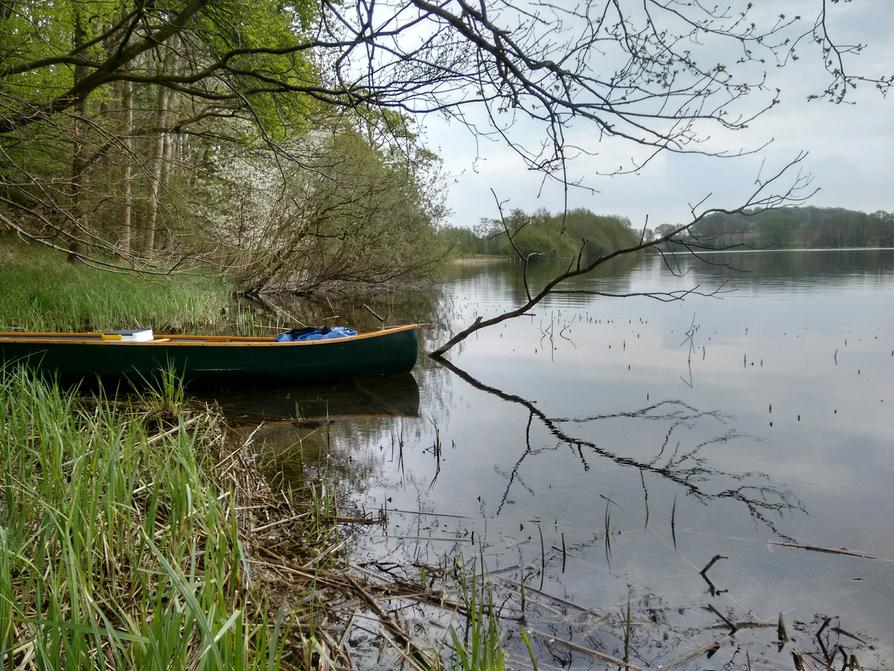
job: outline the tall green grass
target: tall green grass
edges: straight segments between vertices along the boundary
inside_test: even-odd
[[[481,574],[477,572],[477,567],[473,564],[470,576],[463,570],[458,571],[459,583],[462,593],[467,619],[464,635],[461,637],[455,628],[450,629],[454,655],[452,668],[458,671],[502,671],[506,666],[501,627],[494,603],[492,587],[488,580],[483,558],[480,562]]]
[[[77,263],[68,263],[62,254],[33,244],[27,245],[7,238],[0,241],[0,330],[22,329],[29,330],[95,330],[153,326],[157,331],[212,326],[221,321],[222,310],[228,305],[231,289],[224,280],[207,273],[155,276],[108,272]]]
[[[291,581],[286,592],[253,571],[249,555],[267,542],[260,529],[273,530],[288,540],[284,562],[324,575],[340,544],[333,496],[310,482],[307,495],[283,490],[255,500],[245,488],[235,491],[235,480],[262,476],[257,473],[222,473],[220,418],[193,411],[172,370],[128,401],[84,396],[31,376],[26,370],[0,370],[0,669],[253,669],[314,668],[330,651],[316,634],[326,596],[312,578]],[[61,254],[0,239],[0,330],[93,330],[143,326],[157,329],[230,329],[250,333],[258,316],[230,303],[230,288],[212,276],[143,277],[110,273],[67,262]],[[502,669],[505,663],[490,588],[474,576],[462,585],[469,619],[465,637],[453,634],[453,654],[447,669]],[[266,517],[253,529],[246,509],[262,509]]]
[[[240,534],[239,514],[233,491],[212,477],[209,465],[216,459],[208,447],[218,437],[214,416],[195,415],[160,428],[125,404],[100,398],[86,402],[71,392],[32,378],[26,371],[0,374],[0,668],[79,669],[114,668],[165,669],[278,669],[283,667],[284,640],[281,621],[271,615],[253,585]]]

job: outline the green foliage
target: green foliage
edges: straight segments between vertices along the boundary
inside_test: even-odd
[[[152,669],[280,669],[283,651],[279,622],[270,621],[246,589],[248,571],[239,534],[235,499],[207,470],[216,458],[207,452],[208,438],[215,431],[212,417],[195,417],[189,426],[182,418],[169,430],[154,436],[133,410],[100,398],[87,402],[18,370],[0,375],[0,662],[3,668],[27,667],[62,669],[129,668]]]
[[[141,406],[147,410],[149,416],[153,415],[164,420],[176,420],[188,407],[182,376],[172,365],[157,372],[153,379],[134,381],[134,394],[139,400]]]
[[[789,247],[800,248],[889,247],[894,246],[894,214],[881,211],[872,214],[840,208],[793,207],[729,215],[723,214],[713,214],[692,228],[692,234],[715,246],[746,244],[757,247],[784,248]]]
[[[122,3],[96,0],[49,2],[42,0],[16,0],[9,16],[0,21],[0,71],[17,69],[21,65],[64,55],[71,51],[77,26],[85,43],[94,40],[101,35],[104,26],[119,15]],[[32,68],[3,78],[3,88],[25,95],[32,101],[68,90],[74,83],[74,69],[66,66]],[[99,56],[104,46],[99,41],[82,52],[89,58]]]
[[[321,87],[321,79],[308,44],[314,39],[306,33],[322,8],[309,0],[224,0],[197,4],[182,0],[146,3],[133,0],[18,0],[0,5],[0,123],[8,124],[0,136],[0,223],[38,239],[45,240],[51,230],[52,243],[92,257],[167,258],[202,255],[214,263],[227,262],[216,254],[217,235],[208,219],[194,215],[209,204],[198,199],[217,178],[210,167],[235,156],[246,160],[266,151],[269,172],[290,171],[302,164],[302,152],[290,152],[327,118],[347,116],[303,92]],[[222,211],[234,212],[236,199],[217,192]],[[184,11],[189,15],[175,30],[171,19]],[[137,80],[127,86],[120,78]],[[157,31],[168,31],[156,41]]]
[[[659,238],[674,233],[672,232],[679,227],[672,224],[665,223],[658,226],[654,229],[654,237]]]
[[[288,287],[306,293],[339,285],[381,286],[398,280],[411,281],[428,277],[442,257],[433,222],[440,216],[437,201],[426,191],[425,182],[436,159],[425,153],[420,156],[396,158],[388,152],[389,147],[377,148],[357,131],[342,126],[321,139],[306,165],[244,194],[253,204],[246,207],[262,213],[250,233],[228,232],[226,244],[236,244],[242,257],[238,284],[249,292]]]
[[[542,209],[530,215],[520,210],[513,210],[504,217],[505,227],[502,221],[485,219],[476,231],[457,227],[446,227],[440,231],[440,238],[458,254],[486,254],[508,256],[517,256],[513,243],[521,254],[557,257],[572,257],[582,252],[585,257],[596,257],[618,249],[636,245],[639,240],[638,234],[631,229],[629,221],[622,217],[599,215],[585,209],[574,209],[564,214],[552,214]]]
[[[308,52],[300,50],[284,55],[284,51],[298,48],[304,41],[303,29],[308,26],[318,10],[318,5],[310,2],[285,3],[280,0],[225,0],[209,4],[198,20],[198,24],[192,32],[201,36],[203,46],[211,58],[219,58],[231,53],[226,81],[233,89],[244,92],[246,102],[250,103],[255,123],[236,127],[246,134],[247,142],[265,138],[276,141],[287,140],[292,134],[307,132],[309,112],[321,109],[321,105],[311,98],[288,90],[321,85],[320,79]],[[248,54],[242,50],[256,50]]]
[[[454,254],[466,256],[472,255],[487,254],[488,243],[485,238],[469,228],[454,226],[445,226],[438,231],[438,236],[443,244]]]
[[[348,111],[320,101],[326,83],[310,45],[320,36],[311,29],[324,7],[308,0],[222,0],[206,3],[171,0],[147,3],[130,0],[17,0],[0,10],[0,97],[3,101],[0,165],[0,225],[92,258],[118,257],[137,266],[148,260],[157,265],[187,256],[238,267],[238,280],[251,290],[266,287],[312,288],[340,281],[375,284],[424,276],[439,257],[433,227],[441,215],[438,157],[424,148],[410,118],[398,111],[357,103]],[[124,321],[113,313],[104,316],[92,299],[78,302],[91,306],[86,315],[70,315],[74,328]],[[7,301],[59,314],[54,295],[11,297]],[[0,318],[9,314],[14,324],[41,328],[40,319],[0,307]],[[176,28],[172,18],[185,11],[189,15]],[[74,289],[84,297],[90,293],[75,279]],[[126,315],[129,323],[143,320],[143,313]],[[118,282],[110,282],[103,292],[114,292]]]

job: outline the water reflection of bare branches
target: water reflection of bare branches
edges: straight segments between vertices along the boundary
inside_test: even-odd
[[[811,621],[790,623],[799,635],[797,644],[785,641],[780,648],[776,639],[777,620],[757,618],[734,607],[724,608],[725,613],[710,605],[670,603],[652,592],[640,592],[631,587],[625,600],[605,608],[585,608],[525,585],[527,619],[532,625],[526,630],[536,657],[560,668],[628,668],[633,669],[720,668],[785,668],[806,669],[884,668],[882,656],[875,647],[873,638],[864,632],[855,634],[833,625],[837,618],[819,615]],[[499,591],[510,595],[503,603],[503,617],[518,620],[521,599],[517,582],[500,580]],[[521,666],[526,661],[527,646],[513,629],[507,635],[507,646],[513,659]],[[858,653],[864,666],[853,663]]]
[[[439,360],[440,364],[476,388],[509,402],[524,406],[529,413],[525,434],[525,448],[508,475],[507,484],[497,510],[498,515],[508,500],[511,489],[518,480],[522,464],[533,455],[565,447],[577,454],[585,470],[589,469],[583,449],[623,467],[636,468],[641,474],[650,473],[678,486],[693,498],[706,505],[714,500],[730,499],[743,505],[755,521],[762,524],[779,537],[790,540],[776,525],[776,518],[782,518],[786,512],[806,511],[801,501],[791,493],[773,484],[767,474],[749,471],[737,473],[725,471],[711,465],[705,449],[750,437],[731,429],[685,448],[677,440],[668,457],[663,457],[680,427],[692,428],[708,419],[726,427],[732,418],[718,411],[701,411],[679,400],[661,401],[637,410],[578,418],[548,416],[532,402],[520,396],[486,385],[449,361]],[[570,434],[563,428],[563,424],[585,424],[618,418],[642,421],[667,421],[670,425],[655,456],[647,460],[617,453],[590,440]],[[531,425],[536,418],[558,442],[555,446],[534,448],[531,438]],[[712,491],[707,485],[726,480],[736,481],[737,486]]]

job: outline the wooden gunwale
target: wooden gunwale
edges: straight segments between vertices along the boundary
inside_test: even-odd
[[[418,325],[413,324],[387,328],[382,330],[365,332],[341,338],[305,341],[277,342],[270,338],[239,336],[159,334],[151,341],[129,341],[102,339],[100,333],[52,332],[35,332],[31,333],[9,332],[0,332],[0,345],[4,342],[46,344],[57,344],[61,343],[106,346],[153,346],[176,347],[198,347],[228,345],[236,347],[282,347],[339,344],[389,335],[416,329]]]

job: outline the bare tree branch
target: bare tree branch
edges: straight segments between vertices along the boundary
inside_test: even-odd
[[[768,178],[756,180],[754,189],[740,206],[734,209],[711,208],[696,212],[701,203],[691,206],[692,216],[690,222],[678,226],[666,234],[651,241],[645,241],[601,255],[585,264],[575,263],[545,283],[543,287],[523,304],[513,309],[487,319],[479,317],[471,325],[457,333],[429,354],[434,358],[441,358],[450,349],[476,331],[524,314],[554,291],[559,285],[568,280],[591,272],[612,259],[657,247],[673,239],[692,253],[697,253],[696,246],[681,240],[680,236],[711,214],[720,213],[730,214],[743,212],[750,208],[768,209],[803,200],[806,196],[803,191],[809,186],[810,178],[798,172],[793,176],[791,181],[781,193],[774,193],[770,190],[806,158],[806,153],[802,153]],[[686,295],[674,297],[670,294],[657,294],[653,297],[675,300]]]

